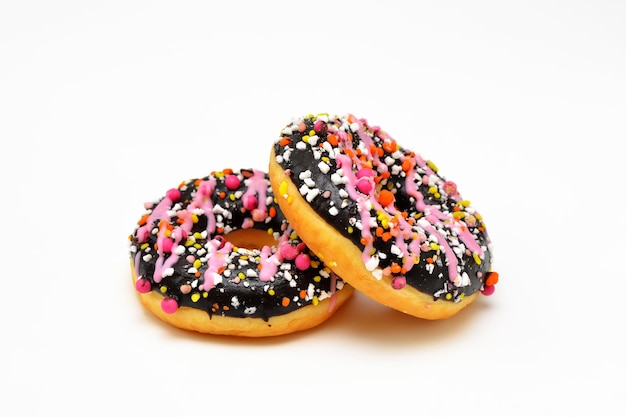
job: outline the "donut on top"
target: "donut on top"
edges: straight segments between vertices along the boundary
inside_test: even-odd
[[[332,269],[355,288],[382,303],[414,316],[430,319],[449,318],[473,301],[478,293],[492,294],[498,278],[497,273],[491,271],[492,247],[482,216],[460,193],[456,185],[439,174],[436,166],[416,153],[399,145],[388,133],[352,115],[342,117],[320,114],[295,118],[282,129],[280,136],[273,145],[269,171],[271,182],[278,196],[278,202],[286,216],[305,242]]]
[[[351,293],[352,289],[310,252],[288,223],[276,203],[266,173],[258,170],[237,170],[225,169],[202,178],[185,181],[156,201],[144,204],[146,211],[129,237],[131,265],[135,287],[143,304],[159,318],[176,327],[206,333],[246,336],[266,336],[284,334],[313,327],[329,318]]]

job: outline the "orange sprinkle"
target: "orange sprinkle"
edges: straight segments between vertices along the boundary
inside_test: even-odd
[[[224,199],[226,197],[226,193],[223,191],[219,193],[219,197],[220,199]]]
[[[401,272],[401,266],[395,262],[391,264],[391,272],[397,274],[397,273]]]
[[[218,230],[216,230],[218,234],[222,234],[224,231],[224,229],[220,227],[218,228],[216,229]]]
[[[350,114],[351,115],[348,115],[347,119],[349,123],[353,123],[357,121],[356,117],[354,115]]]
[[[362,245],[366,246],[367,245],[370,243],[371,243],[372,239],[371,237],[362,237],[360,241]]]
[[[337,136],[333,134],[329,134],[327,137],[327,141],[333,146],[337,146],[338,144],[338,138]]]
[[[225,305],[223,308],[224,311],[228,311],[229,310],[229,306]]]
[[[182,224],[184,223],[184,219],[178,218],[177,217],[176,223],[178,224]]]
[[[388,241],[392,238],[392,234],[389,232],[384,232],[382,236],[383,241],[387,242]]]
[[[283,297],[282,301],[281,303],[283,307],[287,307],[290,303],[290,299],[286,297]]]
[[[376,152],[379,157],[383,157],[384,156],[384,152],[383,148],[376,148]]]
[[[269,212],[270,217],[272,218],[276,217],[277,213],[276,209],[274,207],[270,207]]]
[[[407,172],[412,169],[412,165],[411,161],[407,158],[402,163],[402,170],[406,172]]]
[[[283,137],[280,142],[280,146],[284,147],[290,144],[291,143],[291,139],[288,137]]]
[[[353,150],[351,149],[346,149],[345,148],[344,153],[352,159],[356,158],[355,157],[355,154]]]
[[[376,232],[375,231],[376,236],[381,237],[383,234],[384,233],[384,229],[381,227],[377,227]]]
[[[233,170],[231,168],[227,168],[223,170],[223,172],[225,175],[229,175],[233,174]]]
[[[382,189],[379,195],[379,201],[382,206],[385,207],[391,204],[395,201],[395,198],[392,192],[388,190]]]
[[[194,182],[194,186],[198,187],[202,182],[202,179],[196,179]]]
[[[384,151],[388,153],[392,153],[396,151],[397,147],[397,143],[395,141],[391,140],[389,141],[385,141],[382,146],[383,146]]]
[[[299,297],[303,299],[306,297],[306,292],[305,290],[301,290],[299,294]]]
[[[432,257],[431,259],[430,257],[426,259],[427,263],[431,264],[435,262],[434,261]]]
[[[496,272],[490,272],[488,276],[485,283],[487,286],[491,286],[497,284],[499,280],[499,274]]]
[[[201,275],[201,272],[199,271],[198,270],[195,274],[195,275],[198,279]]]
[[[145,215],[141,217],[141,219],[136,223],[140,226],[142,226],[146,224],[149,217],[149,214],[145,214]]]

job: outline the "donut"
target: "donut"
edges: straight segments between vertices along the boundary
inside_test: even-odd
[[[158,199],[145,204],[145,210],[129,238],[129,251],[133,283],[142,304],[154,315],[168,324],[183,329],[207,334],[255,337],[283,335],[311,328],[327,320],[352,295],[353,289],[315,256],[302,241],[286,220],[275,200],[266,172],[252,169],[236,171],[225,169],[202,178],[184,181]]]
[[[492,245],[482,217],[459,192],[455,183],[444,178],[432,162],[401,146],[386,132],[351,114],[340,116],[320,114],[294,118],[283,128],[272,146],[268,173],[280,206],[285,216],[307,245],[326,265],[354,288],[382,304],[416,317],[434,320],[451,317],[473,302],[480,294],[489,295],[494,292],[499,275],[492,270]]]

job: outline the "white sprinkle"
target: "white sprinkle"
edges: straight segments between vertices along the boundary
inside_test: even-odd
[[[390,249],[391,253],[399,257],[403,256],[402,255],[402,252],[400,248],[397,245],[393,244]]]
[[[376,269],[376,270],[372,272],[372,274],[377,280],[381,280],[383,276],[383,271],[380,269]]]
[[[357,132],[359,130],[360,126],[358,122],[354,122],[349,125],[350,129],[354,132]]]
[[[337,208],[333,206],[329,210],[329,214],[331,214],[333,216],[339,215],[337,214],[339,213]]]
[[[247,277],[258,277],[258,275],[256,271],[252,269],[247,269],[246,274]]]
[[[296,144],[296,148],[300,150],[305,150],[307,145],[305,142],[299,142]]]
[[[305,170],[299,174],[299,179],[302,180],[306,179],[307,178],[311,178],[312,174],[310,170]]]
[[[314,136],[310,136],[308,140],[309,145],[313,146],[317,145],[317,144],[319,137],[316,135],[312,135]]]
[[[336,172],[332,174],[331,175],[331,181],[334,183],[332,184],[338,185],[347,182],[347,178],[343,177],[337,173]]]
[[[163,277],[173,276],[174,274],[174,269],[170,267],[171,268],[167,268],[163,271],[162,276]]]
[[[315,181],[309,178],[305,178],[307,179],[304,179],[304,183],[310,188],[314,188],[316,185]]]
[[[142,259],[146,262],[148,262],[152,259],[152,255],[151,254],[148,254],[144,255]]]
[[[244,311],[245,314],[250,315],[254,314],[256,312],[257,308],[253,306],[249,307],[247,307]]]
[[[240,303],[237,296],[233,296],[231,299],[231,304],[234,308],[238,308],[240,305]]]
[[[181,255],[185,253],[185,249],[184,245],[177,245],[174,251],[175,254],[177,255]]]
[[[323,161],[321,161],[318,165],[319,168],[322,173],[327,174],[330,170],[330,166]]]
[[[284,135],[292,135],[293,131],[292,131],[291,127],[288,126],[284,128],[283,129],[281,133]]]
[[[320,191],[320,190],[316,188],[311,190],[306,194],[306,199],[309,203],[313,201],[313,199],[319,195]]]
[[[318,148],[314,148],[313,151],[314,159],[318,160],[320,159],[322,155],[322,151]]]
[[[305,184],[303,184],[299,189],[300,194],[304,196],[305,195],[310,191],[309,187]]]
[[[373,255],[365,264],[366,269],[369,271],[373,271],[377,268],[379,263],[379,259],[377,255]]]

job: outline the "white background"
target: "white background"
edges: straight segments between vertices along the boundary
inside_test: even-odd
[[[494,416],[557,415],[618,415],[626,395],[624,325],[625,182],[623,152],[616,147],[626,139],[626,3],[622,1],[269,1],[221,2],[107,1],[3,1],[0,6],[1,270],[0,414],[8,416],[122,415],[249,415],[467,415]],[[131,284],[126,241],[147,202],[184,180],[228,167],[267,167],[270,145],[292,116],[317,112],[352,113],[386,129],[401,144],[432,160],[484,216],[495,248],[494,268],[501,274],[495,295],[482,298],[453,319],[428,323],[379,306],[358,294],[325,325],[299,334],[257,341],[194,335],[164,325],[141,308]]]

